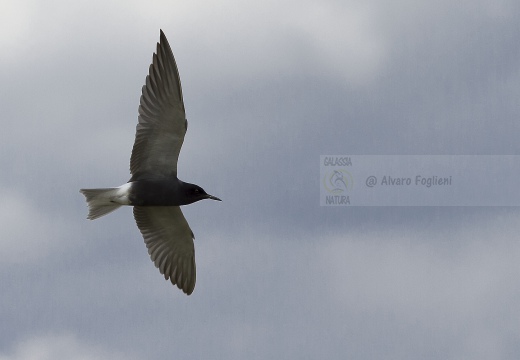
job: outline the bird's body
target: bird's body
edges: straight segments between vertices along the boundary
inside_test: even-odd
[[[130,169],[132,176],[128,183],[116,188],[90,189],[81,189],[80,192],[85,195],[89,208],[88,219],[93,220],[109,213],[124,205],[134,206],[134,217],[144,239],[152,260],[164,276],[189,295],[194,289],[196,276],[193,234],[179,207],[205,199],[221,200],[208,194],[199,186],[181,181],[177,177],[177,161],[187,128],[181,85],[177,67],[170,47],[164,34],[161,29],[159,43],[143,87],[140,101],[138,123],[136,130],[136,137],[131,156]]]
[[[186,183],[175,178],[170,179],[152,180],[141,180],[130,182],[129,195],[130,206],[176,206],[187,205],[200,200],[209,198],[214,199],[214,197],[208,197],[206,193],[199,187],[193,184]]]

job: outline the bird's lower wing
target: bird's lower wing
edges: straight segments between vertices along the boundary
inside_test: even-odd
[[[152,261],[164,276],[185,293],[189,295],[193,292],[195,286],[196,276],[194,240],[193,234],[179,206],[166,206],[150,207],[134,206],[134,217],[143,237]]]

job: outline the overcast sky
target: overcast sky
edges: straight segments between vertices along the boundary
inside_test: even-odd
[[[511,0],[433,1],[190,1],[0,1],[0,223],[0,360],[51,359],[161,359],[518,359],[520,355],[520,229],[518,207],[319,207],[319,155],[336,154],[427,155],[520,154],[520,29],[520,2]],[[129,179],[129,160],[135,134],[139,96],[162,28],[172,47],[180,72],[189,127],[179,161],[179,178],[199,184],[224,202],[204,201],[182,208],[196,236],[197,286],[189,297],[163,279],[151,262],[129,207],[95,221],[86,221],[87,207],[79,188],[119,186]]]

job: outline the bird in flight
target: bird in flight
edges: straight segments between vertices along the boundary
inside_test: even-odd
[[[179,180],[177,176],[177,166],[178,158],[187,128],[187,124],[179,74],[171,48],[161,29],[159,43],[142,90],[136,134],[130,161],[131,178],[126,184],[115,188],[83,189],[79,190],[86,198],[89,209],[88,219],[93,220],[105,215],[124,205],[133,206],[134,218],[146,244],[151,259],[164,277],[189,296],[194,290],[196,279],[194,236],[179,206],[190,204],[204,199],[221,200],[216,197],[208,194],[199,186]]]

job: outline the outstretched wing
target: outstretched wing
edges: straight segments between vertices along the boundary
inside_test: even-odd
[[[192,293],[194,289],[196,280],[195,251],[194,249],[193,234],[179,206],[165,207],[167,206],[150,207],[134,206],[134,217],[143,237],[152,261],[168,281],[169,278],[171,282],[188,295]]]
[[[160,36],[160,41],[157,45],[157,51],[153,56],[153,61],[149,69],[149,74],[146,78],[146,83],[143,87],[140,101],[138,123],[136,130],[136,137],[132,152],[130,164],[130,171],[132,175],[132,181],[144,178],[153,179],[168,177],[177,174],[177,161],[187,128],[187,126],[180,79],[177,67],[172,51],[164,34],[161,29]]]

